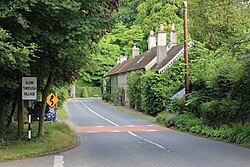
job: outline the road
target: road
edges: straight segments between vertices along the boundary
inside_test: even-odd
[[[70,115],[70,119],[79,137],[80,145],[73,149],[61,153],[37,158],[33,158],[15,161],[0,163],[0,167],[59,167],[250,167],[250,149],[245,148],[187,134],[175,131],[152,123],[118,111],[114,109],[104,105],[97,100],[89,99],[76,99],[66,103],[66,108]]]

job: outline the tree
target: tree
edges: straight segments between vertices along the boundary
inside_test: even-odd
[[[1,2],[1,6],[4,10],[1,16],[1,27],[9,32],[15,42],[24,45],[36,44],[38,49],[35,53],[36,57],[31,57],[29,63],[31,67],[31,75],[37,76],[42,90],[42,106],[39,124],[38,136],[44,136],[44,124],[43,120],[45,108],[46,98],[53,83],[57,81],[72,82],[75,78],[79,76],[79,70],[87,61],[92,49],[92,42],[97,42],[104,33],[109,30],[112,22],[111,19],[111,14],[117,7],[117,1],[111,0],[107,0],[99,2],[98,0],[94,1],[68,0],[70,1],[49,1],[39,0],[27,1],[13,0]]]
[[[119,8],[118,12],[114,14],[114,18],[115,16],[117,20],[121,22],[127,27],[128,27],[132,26],[136,18],[138,13],[137,8],[144,0],[122,0]]]
[[[17,96],[19,96],[19,100],[21,98],[19,89],[21,80],[19,79],[23,75],[27,75],[30,73],[28,61],[34,56],[34,52],[36,47],[32,44],[26,46],[22,44],[15,42],[11,36],[7,31],[0,27],[0,56],[1,54],[0,61],[0,81],[1,79],[0,88],[1,95],[0,98],[0,121],[1,123],[0,132],[5,130],[10,125],[15,112],[18,101]],[[19,134],[22,135],[23,124],[19,124]]]
[[[190,34],[192,34],[193,39],[197,40],[205,44],[207,48],[215,50],[216,48],[220,46],[224,43],[228,43],[232,39],[238,36],[247,36],[250,31],[250,24],[249,26],[250,18],[250,12],[249,14],[250,3],[245,0],[211,0],[203,1],[197,0],[193,0],[189,2],[189,20]]]

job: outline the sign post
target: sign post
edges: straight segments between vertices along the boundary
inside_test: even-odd
[[[36,100],[37,98],[37,77],[22,77],[22,100]],[[31,114],[31,109],[32,108],[28,107],[29,108],[28,115],[28,141],[32,140],[31,139],[31,119],[32,121]]]

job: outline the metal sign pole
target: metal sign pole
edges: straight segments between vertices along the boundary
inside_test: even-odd
[[[31,108],[29,108],[28,113],[28,141],[32,140],[31,139],[32,132],[31,129],[31,124],[32,120],[31,113]]]

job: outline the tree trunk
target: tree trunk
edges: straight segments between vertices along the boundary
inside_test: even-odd
[[[13,100],[12,105],[11,113],[8,117],[7,128],[9,128],[12,123],[14,114],[16,110],[17,102],[14,98],[14,102]]]
[[[18,137],[22,137],[24,134],[24,115],[23,108],[24,104],[22,98],[22,81],[19,86],[18,94],[17,98],[18,96],[18,117],[17,115],[18,119]],[[22,78],[22,74],[20,74],[20,78]]]
[[[22,98],[20,97],[18,100],[18,137],[22,137],[24,133],[24,119],[23,106],[24,106]]]
[[[41,109],[39,117],[39,124],[38,137],[43,137],[44,135],[44,115],[46,107],[46,101],[47,97],[49,94],[49,92],[50,88],[54,81],[54,77],[55,77],[54,73],[50,72],[48,79],[43,91],[42,100]]]

